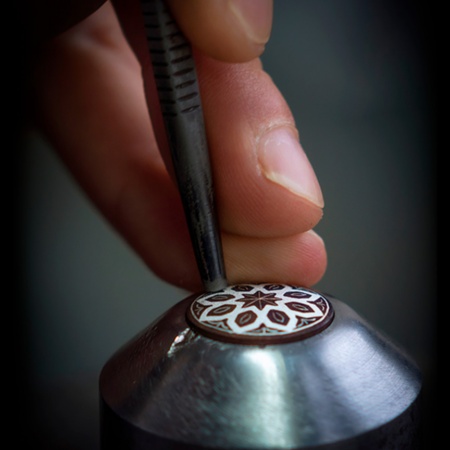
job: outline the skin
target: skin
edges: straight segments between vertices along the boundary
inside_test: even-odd
[[[287,103],[262,67],[259,58],[270,35],[272,8],[272,0],[246,0],[243,8],[235,1],[215,0],[170,0],[169,5],[180,26],[194,47],[210,150],[228,279],[230,283],[270,281],[312,286],[323,276],[326,266],[326,253],[323,241],[312,229],[322,217],[323,201],[317,179],[299,143],[295,123]],[[149,80],[149,62],[138,2],[119,0],[113,4],[94,2],[72,21],[66,18],[62,22],[72,24],[69,28],[42,42],[37,53],[33,77],[34,115],[37,125],[92,201],[154,273],[167,282],[191,291],[202,290],[181,206],[173,179],[165,163],[165,150],[157,145],[158,126],[152,127],[148,110],[155,106],[156,99],[150,85],[144,90],[143,80]]]

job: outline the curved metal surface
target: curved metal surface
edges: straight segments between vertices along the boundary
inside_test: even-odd
[[[275,345],[239,345],[210,339],[191,330],[185,319],[185,312],[193,297],[179,303],[122,348],[107,362],[100,376],[100,390],[104,414],[103,440],[105,449],[114,448],[109,443],[128,435],[128,448],[143,449],[153,442],[155,448],[203,448],[278,449],[320,448],[329,444],[331,449],[340,442],[347,442],[346,448],[369,448],[349,445],[369,433],[402,418],[403,433],[409,433],[411,409],[416,403],[421,387],[421,378],[417,367],[404,353],[376,331],[344,303],[327,296],[335,311],[335,317],[330,326],[320,333],[303,340]]]

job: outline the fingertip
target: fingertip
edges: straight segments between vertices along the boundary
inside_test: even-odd
[[[303,256],[308,262],[306,271],[308,275],[305,287],[311,287],[318,283],[324,276],[327,268],[328,258],[325,243],[321,236],[317,234],[314,230],[309,230],[302,235],[303,243],[302,252]]]
[[[320,185],[313,168],[310,163],[306,154],[299,142],[298,137],[292,128],[284,126],[272,128],[264,132],[262,137],[258,139],[257,152],[258,161],[261,172],[268,180],[301,197],[310,202],[321,210],[324,206],[324,201]]]
[[[167,0],[177,23],[194,46],[214,59],[229,62],[242,62],[249,61],[261,55],[270,36],[273,13],[273,0],[221,0],[217,1],[205,0],[193,0],[188,2],[184,0]]]
[[[310,287],[318,283],[325,273],[327,264],[327,256],[324,241],[313,231],[311,230],[294,236],[264,239],[224,234],[223,238],[225,259],[229,283],[254,283],[274,281],[281,283]]]
[[[230,12],[233,16],[234,21],[244,37],[244,40],[248,42],[249,46],[254,52],[248,59],[252,59],[259,56],[263,53],[265,46],[269,39],[272,25],[273,5],[273,0],[229,0],[227,4]]]

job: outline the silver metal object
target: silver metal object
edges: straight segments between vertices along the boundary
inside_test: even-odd
[[[197,79],[196,69],[191,46],[177,25],[164,1],[160,0],[141,0],[141,5],[147,42],[152,64],[154,78],[160,104],[165,131],[164,142],[158,142],[161,148],[168,146],[170,150],[172,166],[182,202],[194,252],[196,257],[197,265],[205,290],[210,291],[218,291],[227,285],[219,225],[215,205],[212,175],[199,86]],[[157,132],[158,139],[163,139],[161,134]]]
[[[324,296],[334,310],[334,317],[327,327],[316,334],[289,342],[274,344],[251,344],[208,337],[186,319],[186,314],[196,297],[189,297],[179,303],[122,348],[105,365],[100,378],[100,388],[102,407],[102,444],[104,449],[326,449],[410,449],[419,448],[417,411],[421,388],[421,376],[416,366],[404,352],[374,329],[345,304],[331,297]],[[257,311],[253,305],[247,309]]]

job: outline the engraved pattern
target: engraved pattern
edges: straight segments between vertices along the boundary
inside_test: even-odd
[[[307,289],[293,286],[277,284],[242,284],[228,287],[220,292],[203,294],[194,299],[189,308],[187,314],[188,320],[194,325],[211,337],[216,337],[222,340],[235,340],[245,343],[250,343],[271,340],[276,337],[286,341],[309,336],[325,328],[331,321],[333,317],[333,311],[330,303],[320,293]]]

